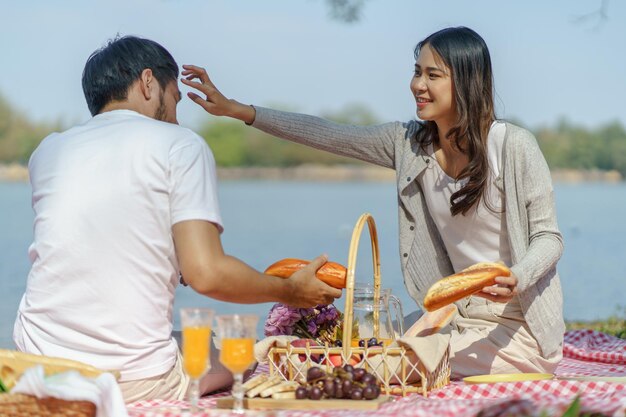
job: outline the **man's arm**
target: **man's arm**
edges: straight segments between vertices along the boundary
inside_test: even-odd
[[[177,223],[172,228],[175,247],[180,269],[185,281],[197,292],[212,298],[228,302],[245,303],[278,302],[297,307],[310,307],[321,304],[329,304],[342,295],[341,291],[326,284],[315,277],[315,273],[326,261],[326,257],[321,256],[312,261],[307,267],[295,273],[288,279],[279,278],[262,274],[235,257],[224,254],[219,233],[216,225],[210,222],[201,220],[190,220]]]

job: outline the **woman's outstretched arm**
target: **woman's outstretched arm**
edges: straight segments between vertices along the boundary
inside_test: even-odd
[[[395,168],[395,143],[398,138],[403,139],[406,131],[406,126],[400,122],[369,126],[357,126],[335,123],[322,118],[301,114],[285,112],[242,104],[235,100],[226,98],[215,86],[203,68],[190,65],[183,65],[182,82],[206,96],[206,99],[191,91],[187,96],[212,115],[233,117],[275,136],[340,155],[358,159],[389,168]]]

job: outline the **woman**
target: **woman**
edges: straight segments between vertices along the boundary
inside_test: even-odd
[[[203,93],[206,98],[188,92],[189,97],[211,114],[234,117],[275,136],[394,169],[397,176],[401,261],[405,284],[412,298],[420,305],[428,288],[437,280],[479,262],[503,261],[512,270],[511,277],[498,277],[496,285],[483,288],[481,293],[456,303],[459,310],[451,332],[451,366],[454,378],[480,374],[527,372],[553,372],[561,358],[564,328],[561,288],[556,266],[563,249],[562,237],[557,227],[550,172],[533,135],[524,129],[495,119],[493,100],[493,79],[489,51],[483,39],[467,27],[442,29],[419,42],[414,52],[416,61],[410,88],[416,100],[418,121],[400,122],[364,127],[341,125],[315,117],[249,106],[227,99],[215,88],[202,68],[184,65],[183,83]]]

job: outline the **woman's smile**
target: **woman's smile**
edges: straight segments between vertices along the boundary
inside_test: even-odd
[[[420,97],[416,97],[416,104],[419,110],[423,109],[425,107],[430,103],[432,103],[432,100],[426,98]]]

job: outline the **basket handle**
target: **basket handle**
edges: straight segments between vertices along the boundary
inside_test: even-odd
[[[374,278],[374,296],[376,300],[380,297],[380,266],[378,240],[375,222],[371,214],[365,213],[359,217],[354,228],[350,244],[347,267],[346,297],[344,311],[343,339],[342,343],[345,359],[348,360],[350,355],[352,334],[352,325],[354,317],[354,311],[353,306],[354,300],[355,268],[360,237],[365,223],[367,222],[371,241]],[[377,321],[377,317],[375,317],[375,324]]]

